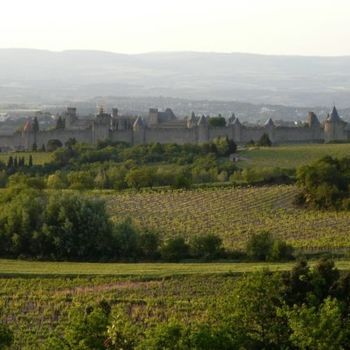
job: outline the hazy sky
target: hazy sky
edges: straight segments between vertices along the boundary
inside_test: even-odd
[[[198,51],[246,52],[273,54],[337,55],[350,55],[350,0],[201,0],[41,0],[2,0],[0,16],[0,47],[20,47],[56,50],[75,49],[95,49],[126,53],[134,53],[154,51],[181,51],[185,50]]]

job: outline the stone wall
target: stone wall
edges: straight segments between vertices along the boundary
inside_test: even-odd
[[[32,131],[10,135],[0,136],[0,148],[3,150],[13,149],[14,150],[26,149],[30,150],[35,141],[39,149],[44,145],[46,146],[50,139],[59,139],[63,144],[71,138],[75,139],[79,142],[91,144],[95,144],[100,140],[124,141],[130,144],[163,143],[175,143],[179,144],[190,143],[201,143],[210,141],[218,137],[227,137],[232,139],[239,144],[244,144],[252,141],[258,141],[264,133],[268,134],[273,143],[290,143],[315,142],[341,140],[349,140],[350,132],[346,128],[347,124],[342,121],[337,123],[326,122],[324,129],[320,124],[312,126],[294,127],[276,127],[272,125],[247,127],[237,122],[226,127],[211,127],[204,123],[193,127],[148,127],[141,123],[136,127],[123,130],[110,130],[110,126],[104,123],[93,123],[90,128],[80,129],[60,129],[41,131],[37,132],[36,134]]]

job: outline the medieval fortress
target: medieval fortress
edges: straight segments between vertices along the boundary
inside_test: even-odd
[[[100,140],[123,141],[133,145],[151,143],[204,143],[219,137],[227,137],[234,140],[238,144],[243,144],[252,141],[258,141],[265,132],[273,143],[301,143],[343,141],[350,140],[350,125],[340,118],[335,106],[322,125],[313,112],[309,112],[305,124],[298,126],[276,126],[270,118],[263,126],[259,125],[248,126],[241,124],[238,118],[233,116],[227,121],[226,126],[216,127],[209,125],[208,117],[202,116],[197,118],[192,112],[192,116],[184,119],[178,119],[170,108],[162,112],[155,108],[149,109],[148,118],[123,116],[118,113],[118,109],[114,108],[112,114],[106,113],[101,109],[94,119],[78,118],[76,108],[69,107],[62,117],[60,117],[56,128],[48,130],[40,130],[37,123],[33,119],[27,120],[22,130],[10,135],[0,135],[0,149],[5,150],[31,150],[34,144],[38,149],[48,144],[49,140],[58,140],[63,144],[70,139],[74,139],[79,142],[91,144],[95,144]]]

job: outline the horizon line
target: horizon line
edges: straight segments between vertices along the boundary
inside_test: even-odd
[[[332,54],[328,55],[320,54],[313,54],[275,53],[264,53],[241,51],[230,51],[190,50],[155,50],[139,52],[122,52],[110,50],[100,49],[81,48],[67,49],[60,49],[58,50],[41,48],[21,47],[0,47],[0,50],[12,50],[14,51],[19,50],[38,51],[54,53],[60,53],[80,51],[81,52],[94,52],[114,54],[120,55],[131,56],[143,55],[156,54],[208,54],[231,55],[240,55],[263,56],[286,57],[294,57],[317,58],[343,58],[350,57],[350,53],[346,54]]]

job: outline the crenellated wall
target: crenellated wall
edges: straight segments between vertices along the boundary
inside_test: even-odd
[[[64,143],[72,138],[82,143],[95,144],[100,140],[122,141],[133,145],[153,143],[175,143],[179,144],[192,143],[204,143],[219,137],[227,137],[234,140],[238,144],[244,144],[252,141],[257,142],[265,132],[273,143],[327,142],[350,139],[350,129],[347,128],[348,124],[336,116],[333,110],[333,117],[326,120],[325,124],[321,125],[315,115],[309,115],[309,121],[303,126],[288,127],[276,126],[270,118],[264,126],[246,126],[241,124],[238,119],[231,121],[229,125],[224,127],[212,127],[208,125],[208,119],[203,116],[197,123],[194,117],[191,124],[171,121],[166,124],[147,125],[140,116],[136,119],[132,128],[126,125],[122,128],[117,127],[111,116],[101,112],[99,116],[83,129],[79,129],[79,123],[68,128],[39,131],[35,132],[30,123],[26,124],[22,133],[0,136],[0,149],[5,150],[14,149],[12,150],[31,149],[36,142],[38,150],[43,145],[47,146],[48,140],[57,139]]]

